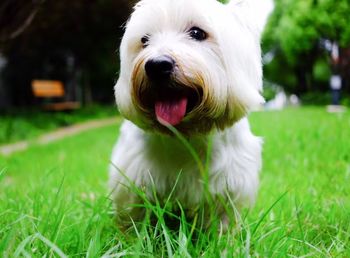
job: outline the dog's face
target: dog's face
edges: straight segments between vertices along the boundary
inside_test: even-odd
[[[190,135],[208,133],[214,128],[224,129],[240,119],[252,108],[262,103],[263,99],[259,93],[261,89],[262,78],[259,36],[246,18],[241,6],[237,5],[226,6],[214,0],[143,0],[137,4],[127,25],[120,49],[121,63],[120,77],[115,87],[116,100],[121,114],[143,129],[164,132],[168,132],[167,125],[173,126],[186,135]]]

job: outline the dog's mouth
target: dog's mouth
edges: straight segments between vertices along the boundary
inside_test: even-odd
[[[159,91],[155,100],[154,105],[154,110],[157,121],[161,124],[166,126],[170,125],[175,126],[181,123],[188,114],[199,104],[202,94],[197,90],[190,88],[183,88],[185,89],[177,88],[170,88],[167,88]]]
[[[178,95],[178,96],[174,95],[174,96],[163,98],[161,98],[155,102],[155,114],[158,121],[159,122],[164,125],[169,125],[167,124],[174,126],[178,125],[184,118],[185,117],[188,103],[188,99],[187,96]]]
[[[200,103],[203,94],[201,89],[196,89],[188,87],[182,86],[157,85],[156,87],[152,87],[152,91],[144,92],[142,99],[143,105],[154,114],[156,120],[161,124],[165,126],[176,126],[180,124]]]

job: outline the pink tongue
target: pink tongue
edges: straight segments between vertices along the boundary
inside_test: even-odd
[[[188,100],[186,97],[183,97],[178,99],[172,100],[157,101],[155,104],[155,110],[157,118],[158,121],[163,125],[170,125],[175,126],[179,124],[183,119],[186,113],[187,104]]]

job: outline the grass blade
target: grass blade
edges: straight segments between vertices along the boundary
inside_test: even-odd
[[[261,224],[262,222],[271,211],[277,204],[278,203],[287,195],[288,191],[287,191],[281,195],[270,207],[263,215],[258,222],[254,228],[252,232],[252,237],[254,236],[257,230]]]
[[[4,168],[0,170],[0,183],[3,178],[6,171],[6,169]]]
[[[25,238],[18,246],[14,253],[14,257],[16,258],[17,257],[21,257],[19,256],[23,253],[26,253],[25,248],[25,247],[35,239],[36,239],[39,234],[38,232],[37,234],[31,235]]]
[[[69,257],[65,254],[63,252],[59,247],[49,240],[42,235],[38,233],[37,235],[36,233],[36,238],[40,239],[43,243],[56,253],[60,258],[67,258]]]

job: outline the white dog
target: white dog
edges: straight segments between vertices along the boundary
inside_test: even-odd
[[[258,186],[258,176],[261,165],[261,139],[252,135],[246,116],[248,112],[264,102],[260,92],[262,88],[262,75],[259,30],[253,23],[248,4],[235,1],[227,5],[222,4],[215,0],[142,0],[137,5],[127,25],[120,49],[121,61],[120,77],[115,87],[115,96],[120,112],[127,120],[122,125],[119,139],[113,152],[110,174],[110,184],[120,224],[131,220],[138,221],[143,220],[143,209],[134,205],[143,202],[129,184],[136,186],[147,195],[150,200],[154,200],[154,189],[160,199],[165,198],[172,192],[172,200],[179,202],[184,209],[194,212],[204,198],[203,167],[206,162],[208,149],[211,149],[207,179],[210,195],[215,199],[219,196],[227,201],[232,200],[237,207],[248,206],[254,202]],[[191,153],[189,146],[173,134],[175,127],[193,148]],[[217,216],[227,225],[227,215],[219,208]]]

